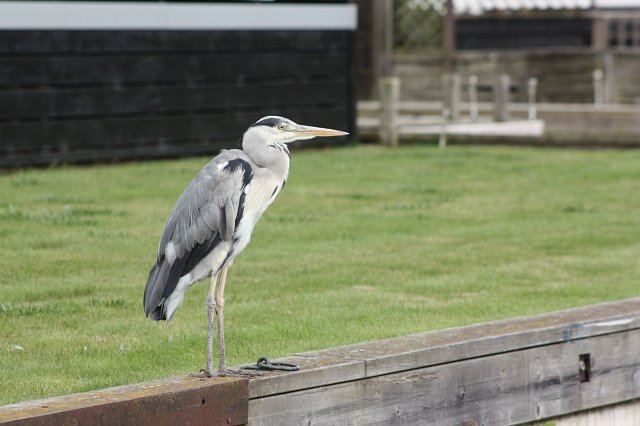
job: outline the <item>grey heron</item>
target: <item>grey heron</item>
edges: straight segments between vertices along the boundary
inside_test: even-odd
[[[180,196],[167,220],[160,240],[155,264],[150,271],[144,294],[144,308],[146,316],[153,320],[169,320],[182,302],[186,289],[211,274],[211,282],[206,304],[208,327],[208,351],[204,374],[210,377],[213,373],[213,355],[214,313],[217,318],[219,353],[219,372],[227,371],[225,353],[224,328],[224,292],[228,270],[237,256],[247,247],[254,227],[263,213],[284,187],[289,173],[290,154],[286,143],[318,137],[341,136],[349,133],[330,129],[300,125],[288,119],[277,116],[268,116],[260,119],[248,128],[242,138],[242,148],[223,151],[202,168]]]

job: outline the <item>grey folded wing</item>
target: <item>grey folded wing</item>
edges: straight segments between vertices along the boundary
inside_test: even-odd
[[[162,304],[164,300],[174,291],[179,279],[188,273],[222,241],[228,241],[232,239],[244,208],[245,190],[253,176],[253,169],[250,161],[242,151],[224,151],[204,167],[185,189],[168,218],[159,244],[156,263],[150,274],[145,290],[144,305],[147,316]]]

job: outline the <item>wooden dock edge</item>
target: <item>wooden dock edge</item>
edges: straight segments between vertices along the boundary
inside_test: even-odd
[[[283,360],[301,364],[301,371],[294,373],[272,373],[249,382],[249,425],[312,425],[385,424],[421,425],[428,424],[509,425],[543,420],[640,398],[640,297],[545,314],[412,335],[301,354]]]
[[[201,425],[243,425],[247,423],[248,403],[248,380],[236,378],[201,378],[186,376],[116,387],[107,389],[9,405],[0,407],[0,424],[4,426],[105,425]]]
[[[110,424],[132,425],[145,424],[281,425],[424,424],[508,425],[539,421],[640,399],[640,297],[544,314],[430,332],[298,354],[284,359],[302,366],[299,372],[269,372],[254,379],[179,377],[0,407],[0,425]]]

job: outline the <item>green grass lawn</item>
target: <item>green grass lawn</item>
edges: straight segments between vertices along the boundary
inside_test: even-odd
[[[632,297],[640,294],[640,151],[586,151],[489,147],[450,147],[410,146],[394,150],[371,146],[294,152],[289,184],[257,226],[250,246],[237,260],[227,279],[226,304],[227,351],[230,365],[253,362],[261,355],[275,357],[316,349]],[[0,404],[195,372],[204,367],[206,336],[204,303],[208,281],[193,287],[172,321],[157,323],[143,317],[142,293],[164,222],[178,195],[208,158],[24,171],[0,175]]]

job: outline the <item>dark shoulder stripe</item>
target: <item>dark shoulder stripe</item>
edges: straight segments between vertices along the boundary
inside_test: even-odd
[[[235,221],[235,229],[236,231],[238,227],[240,222],[241,221],[244,214],[245,203],[246,195],[245,191],[243,190],[240,196],[239,201],[238,208]]]
[[[249,184],[252,179],[253,175],[253,171],[251,165],[246,161],[240,158],[236,159],[230,160],[223,170],[228,173],[233,173],[239,170],[243,170],[242,187],[244,188]]]

